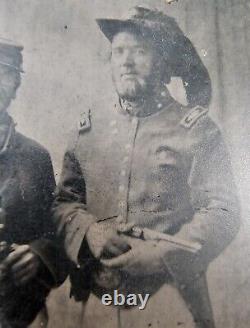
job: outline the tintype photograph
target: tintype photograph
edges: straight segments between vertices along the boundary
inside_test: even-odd
[[[250,5],[248,0],[83,0],[53,0],[33,1],[1,0],[0,5],[0,328],[179,328],[248,328],[250,324],[250,290],[249,153]]]

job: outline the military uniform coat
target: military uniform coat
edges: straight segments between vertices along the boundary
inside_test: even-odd
[[[12,119],[7,114],[5,117],[1,117],[0,130],[0,190],[1,206],[4,212],[4,235],[1,237],[10,244],[29,244],[34,252],[40,257],[42,265],[37,277],[22,287],[15,287],[10,290],[7,299],[2,300],[4,304],[0,304],[0,312],[3,311],[5,319],[9,322],[11,327],[15,325],[15,322],[24,327],[33,320],[36,315],[44,305],[45,299],[49,292],[50,288],[60,284],[65,277],[61,267],[62,263],[60,253],[54,240],[55,234],[55,230],[49,212],[55,184],[52,165],[48,152],[41,146],[37,143],[16,132]]]
[[[141,112],[134,113],[118,100],[114,104],[105,102],[94,106],[89,114],[80,121],[79,128],[65,155],[62,173],[54,209],[59,235],[63,238],[66,251],[72,262],[79,266],[79,253],[86,230],[93,222],[121,215],[126,222],[134,222],[139,226],[170,234],[189,241],[198,242],[201,246],[201,251],[194,255],[177,249],[174,255],[164,257],[165,265],[173,278],[174,284],[190,308],[196,320],[203,320],[202,327],[213,327],[205,323],[213,320],[204,276],[208,265],[230,242],[238,231],[239,223],[239,212],[228,152],[219,129],[207,114],[207,110],[200,107],[188,109],[175,101],[164,91],[159,99],[155,100],[154,105]]]

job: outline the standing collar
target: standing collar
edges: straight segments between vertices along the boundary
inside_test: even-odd
[[[121,98],[118,99],[119,105],[120,110],[125,114],[127,114],[133,116],[142,117],[146,117],[154,114],[169,107],[169,105],[173,103],[174,101],[166,87],[164,88],[153,97],[146,102],[142,101],[141,104],[137,104],[133,103]]]

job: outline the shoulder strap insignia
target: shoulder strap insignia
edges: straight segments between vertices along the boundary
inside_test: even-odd
[[[200,106],[197,106],[193,108],[184,116],[185,117],[181,120],[180,125],[186,128],[190,128],[195,124],[197,120],[208,112],[208,109],[204,108]]]
[[[91,110],[89,109],[88,111],[84,112],[82,112],[80,116],[80,120],[78,124],[78,130],[80,134],[91,129]]]

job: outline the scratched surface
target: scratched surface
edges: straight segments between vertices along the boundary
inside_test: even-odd
[[[249,113],[248,109],[250,100],[249,85],[250,63],[250,8],[248,0],[180,0],[169,5],[170,1],[94,0],[45,0],[41,1],[21,0],[0,0],[0,35],[4,37],[14,39],[24,45],[24,73],[22,84],[11,110],[20,131],[42,143],[50,151],[57,176],[60,172],[61,161],[67,138],[82,109],[89,105],[101,92],[108,97],[112,91],[108,63],[109,49],[108,44],[94,23],[94,17],[116,14],[133,5],[140,4],[148,5],[163,10],[176,17],[180,25],[195,44],[211,75],[213,86],[213,98],[210,110],[211,114],[224,131],[231,153],[242,206],[242,214],[243,226],[237,238],[227,250],[215,261],[211,264],[208,275],[211,296],[218,328],[248,328],[250,323],[250,227],[248,219],[250,212],[249,203],[250,183],[249,162]],[[50,327],[76,327],[80,321],[81,306],[68,299],[69,286],[66,282],[62,287],[51,295],[49,301]],[[176,98],[185,103],[184,91],[180,86],[180,81],[174,80],[170,87]]]

